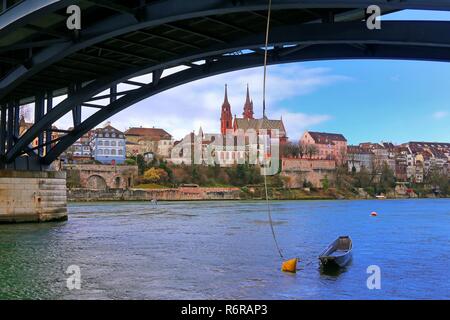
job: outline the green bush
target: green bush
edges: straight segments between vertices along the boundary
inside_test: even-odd
[[[124,163],[126,165],[136,165],[136,161],[133,159],[126,159]]]
[[[367,187],[364,190],[371,196],[375,196],[376,194],[375,188],[371,186]]]

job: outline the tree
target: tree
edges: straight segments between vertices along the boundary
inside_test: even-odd
[[[283,157],[297,157],[300,153],[300,149],[299,144],[295,144],[291,142],[284,143],[286,144],[281,145],[281,152],[280,152]]]
[[[371,175],[369,171],[364,167],[362,167],[360,171],[354,174],[354,183],[355,187],[362,188],[366,188],[370,186],[371,182]]]
[[[197,165],[193,165],[191,169],[191,173],[192,183],[199,184],[200,184],[200,177],[199,166]]]
[[[322,186],[325,191],[327,191],[329,188],[329,182],[328,177],[326,174],[324,178],[322,181]]]
[[[310,144],[306,146],[306,153],[309,157],[310,159],[313,158],[314,155],[318,154],[318,150],[316,146]]]
[[[168,166],[166,161],[160,163],[160,168],[164,170],[167,174],[167,181],[171,182],[169,183],[174,183],[174,175],[172,169]]]
[[[159,176],[159,178],[158,182],[168,182],[169,180],[169,175],[166,170],[159,168],[157,169],[156,169]]]
[[[155,183],[160,181],[161,177],[161,169],[158,169],[153,167],[144,172],[144,179],[148,182],[150,182]],[[163,170],[162,170],[162,171],[166,172]]]
[[[437,191],[446,194],[448,193],[449,181],[448,177],[445,173],[445,169],[441,168],[440,168],[436,165],[432,165],[430,169],[427,172],[424,178],[424,182],[431,187],[432,191],[435,192]]]
[[[381,170],[380,181],[378,190],[384,193],[388,192],[394,188],[395,188],[396,184],[396,180],[394,172],[392,170],[386,162],[384,162],[381,168]]]
[[[307,152],[307,145],[303,143],[300,141],[299,140],[298,147],[298,151],[300,158],[303,158]]]
[[[136,157],[136,163],[138,167],[138,171],[140,175],[144,174],[144,173],[148,168],[148,167],[143,155],[142,154],[138,154]]]
[[[351,187],[353,183],[351,176],[348,174],[348,170],[347,166],[341,165],[342,166],[337,166],[335,172],[335,188],[343,190],[347,189],[351,189]]]

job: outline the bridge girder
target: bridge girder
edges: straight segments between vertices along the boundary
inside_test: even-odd
[[[145,28],[171,23],[181,20],[233,13],[263,11],[267,9],[267,0],[232,0],[228,1],[218,0],[187,1],[183,0],[172,0],[160,2],[152,2],[129,12],[120,12],[113,16],[83,29],[82,36],[73,39],[69,37],[64,41],[58,42],[45,48],[27,59],[26,64],[19,65],[0,80],[0,101],[24,81],[61,59],[73,53],[111,38]],[[335,21],[361,19],[365,16],[364,10],[370,5],[379,5],[384,12],[408,9],[439,10],[450,10],[450,0],[442,0],[436,1],[426,0],[308,0],[273,0],[273,10],[305,9],[350,8],[355,9],[341,14],[341,18],[335,17]],[[72,1],[68,0],[29,0],[21,3],[14,8],[0,16],[0,37],[15,27],[29,23],[35,18],[65,7],[71,4],[82,3],[83,0]]]

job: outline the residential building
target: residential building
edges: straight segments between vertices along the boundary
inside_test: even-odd
[[[409,142],[403,145],[402,146],[408,150],[407,166],[408,164],[407,173],[408,179],[418,183],[423,182],[428,174],[430,174],[431,170],[437,170],[444,174],[448,174],[448,165],[450,158],[450,143],[432,142],[419,142],[415,141],[413,142]]]
[[[125,135],[127,143],[127,154],[129,155],[142,154],[146,153],[151,152],[162,157],[166,158],[170,157],[172,148],[174,144],[172,137],[168,132],[160,128],[155,128],[133,127],[125,131]]]
[[[345,137],[341,134],[332,133],[318,132],[306,131],[300,139],[300,143],[307,148],[313,148],[315,152],[311,152],[310,157],[314,159],[334,160],[339,165],[344,163],[347,159],[347,141]]]
[[[408,180],[408,161],[412,162],[412,158],[411,160],[408,148],[400,146],[396,146],[394,151],[395,155],[395,160],[396,166],[395,171],[395,175],[398,181],[407,182]]]
[[[64,152],[61,158],[65,163],[83,163],[92,162],[93,158],[91,142],[94,133],[93,129],[79,139],[71,146]]]
[[[126,154],[125,138],[124,133],[111,126],[109,122],[102,128],[98,128],[94,130],[91,142],[92,154],[95,160],[100,162],[104,164],[114,164],[112,163],[120,164],[124,162],[126,158],[125,154]]]
[[[396,171],[396,164],[395,147],[393,143],[387,142],[376,143],[366,142],[367,143],[362,143],[358,146],[363,150],[372,152],[374,155],[372,170],[373,171],[379,174],[384,165],[388,165],[390,169],[394,172]]]
[[[362,148],[358,146],[348,146],[347,150],[348,168],[349,172],[360,172],[363,168],[368,171],[372,173],[375,155],[372,151]]]

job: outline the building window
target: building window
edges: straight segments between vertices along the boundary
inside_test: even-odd
[[[97,144],[100,146],[103,146],[103,141],[101,140],[99,140]]]
[[[116,155],[116,149],[111,149],[111,155]]]
[[[109,155],[110,153],[108,149],[105,149],[104,152],[105,155]]]
[[[118,155],[123,155],[123,150],[121,149],[118,150]]]
[[[111,146],[115,146],[114,147],[116,146],[116,142],[115,141],[111,141]]]
[[[97,153],[98,155],[102,155],[103,154],[103,150],[102,149],[98,149]]]
[[[104,146],[110,146],[110,145],[109,141],[104,141]]]

